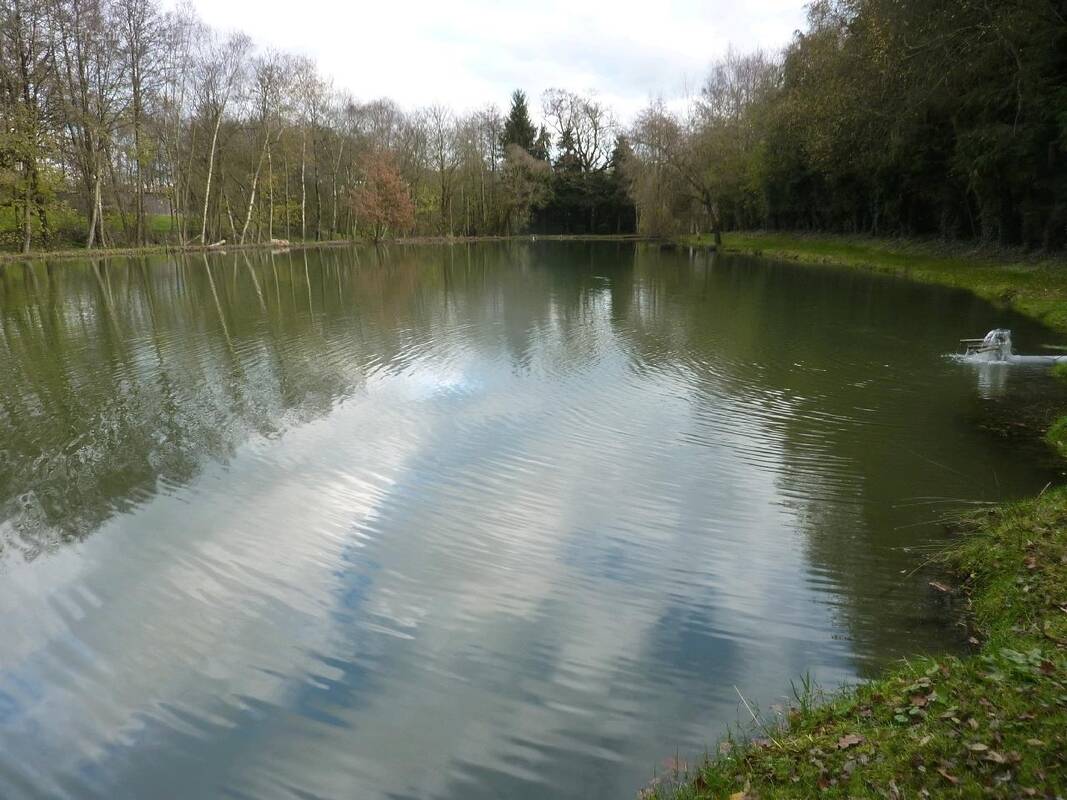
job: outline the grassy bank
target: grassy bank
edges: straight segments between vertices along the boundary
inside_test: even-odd
[[[90,250],[83,247],[36,251],[26,254],[20,252],[0,251],[0,264],[14,262],[95,258],[129,257],[179,253],[201,253],[228,252],[238,250],[291,249],[311,249],[325,247],[341,247],[353,245],[353,240],[326,240],[324,241],[293,241],[283,245],[274,245],[267,243],[229,244],[217,247],[201,245],[150,245],[135,247],[97,248]]]
[[[992,302],[1009,306],[1067,334],[1067,258],[1032,255],[1014,249],[1000,250],[972,245],[910,240],[885,240],[854,237],[747,232],[724,234],[723,249],[727,252],[758,254],[806,262],[849,266],[906,276],[914,280],[964,288]],[[708,244],[711,238],[697,238],[686,241]]]
[[[148,245],[139,247],[97,248],[90,250],[81,247],[36,251],[27,254],[11,251],[0,251],[0,264],[24,261],[141,256],[175,253],[229,252],[235,250],[290,249],[305,249],[347,247],[356,244],[373,244],[373,242],[357,239],[336,239],[317,241],[291,241],[283,245],[274,245],[266,243],[229,244],[218,247],[198,245]],[[508,236],[434,236],[402,237],[381,242],[382,245],[399,244],[403,245],[420,244],[465,244],[485,242],[526,241],[614,241],[618,242],[647,240],[645,236],[620,234],[616,235],[530,235]]]
[[[1058,452],[1062,459],[1067,460],[1067,414],[1062,416],[1051,426],[1046,435],[1046,439]],[[1067,381],[1067,365],[1060,364],[1053,368],[1052,373],[1060,380]]]
[[[705,764],[659,777],[642,795],[649,800],[687,800],[777,798],[1061,797],[1067,795],[1067,486],[1045,491],[1038,498],[973,515],[961,525],[961,535],[941,558],[945,571],[958,577],[957,586],[938,587],[963,594],[971,606],[976,654],[964,659],[949,657],[909,659],[875,681],[825,696],[807,687],[795,691],[795,707],[768,719],[752,709],[752,727],[735,738],[728,735]],[[993,301],[1005,303],[1067,333],[1067,264],[1009,253],[969,252],[930,244],[768,234],[727,236],[725,250],[900,273],[917,280],[967,288]],[[1067,419],[1065,415],[1047,432],[1048,441],[1067,458]]]

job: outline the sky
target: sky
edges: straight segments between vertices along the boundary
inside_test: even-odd
[[[543,90],[555,87],[594,93],[627,120],[655,97],[672,100],[696,92],[711,63],[730,48],[774,50],[786,44],[804,20],[804,0],[542,0],[525,3],[461,0],[433,3],[422,0],[333,2],[320,0],[192,0],[201,17],[218,30],[242,29],[259,44],[315,57],[321,72],[362,101],[387,95],[408,109],[439,103],[463,112],[494,103],[506,110],[511,92],[521,87],[531,99],[531,110],[536,113]]]

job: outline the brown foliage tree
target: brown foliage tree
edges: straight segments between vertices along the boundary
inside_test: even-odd
[[[374,241],[379,241],[387,237],[390,233],[410,230],[414,224],[414,205],[408,186],[389,157],[385,155],[375,155],[370,158],[366,167],[364,181],[353,191],[352,204],[357,226],[371,234]]]

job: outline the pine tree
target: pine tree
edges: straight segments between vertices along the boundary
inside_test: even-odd
[[[542,124],[536,139],[530,152],[537,159],[545,162],[549,161],[551,149],[551,136],[546,128]]]
[[[558,172],[573,173],[578,173],[582,171],[581,162],[576,152],[576,148],[573,133],[568,127],[563,132],[560,138],[559,145],[559,154],[555,163],[555,167]]]
[[[501,136],[501,143],[502,149],[506,150],[508,146],[514,144],[533,154],[534,147],[537,137],[537,131],[530,118],[525,93],[517,89],[512,96],[512,105]]]

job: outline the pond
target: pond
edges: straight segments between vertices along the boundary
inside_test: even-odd
[[[1010,326],[1021,352],[1050,341],[1048,331],[960,292],[868,274],[631,243],[515,242],[129,258],[0,266],[0,797],[630,798],[668,758],[699,756],[728,725],[748,719],[738,695],[767,710],[805,673],[827,688],[857,679],[906,654],[966,646],[954,611],[918,566],[946,537],[942,520],[970,504],[1034,494],[1057,475],[1042,445],[1004,423],[1052,388],[1041,371],[1014,369],[991,376],[944,358],[958,338]]]

